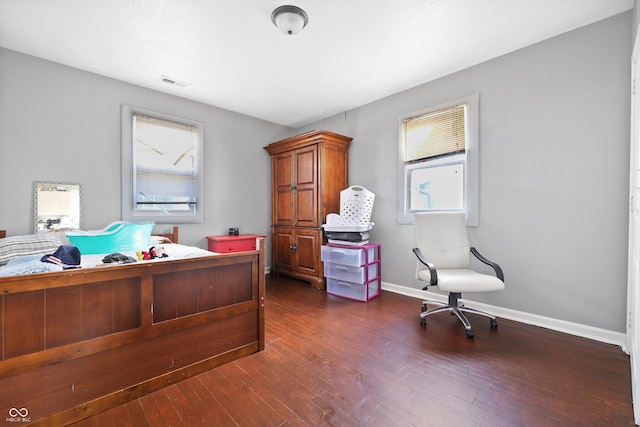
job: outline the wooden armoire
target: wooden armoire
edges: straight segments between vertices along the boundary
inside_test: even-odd
[[[326,131],[312,131],[273,143],[263,148],[271,155],[272,173],[272,258],[271,272],[275,275],[281,274],[306,280],[319,289],[324,289],[325,285],[321,259],[321,247],[325,238],[321,227],[328,213],[340,213],[340,191],[348,187],[348,151],[352,138]]]

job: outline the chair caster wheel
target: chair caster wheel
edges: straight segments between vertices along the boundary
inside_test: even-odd
[[[422,304],[421,309],[422,313],[423,312],[427,311],[427,304]]]
[[[473,330],[465,330],[466,337],[469,338],[474,338],[475,334]]]
[[[496,319],[491,319],[490,322],[491,329],[497,329],[498,327],[498,323]]]
[[[420,320],[420,325],[422,326],[426,326],[427,322],[426,319],[421,317]]]

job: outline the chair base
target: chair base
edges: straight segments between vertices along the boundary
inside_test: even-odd
[[[455,314],[465,327],[465,333],[468,338],[473,338],[475,335],[470,323],[464,313],[472,313],[481,315],[489,318],[491,328],[495,329],[499,326],[496,317],[486,312],[471,308],[465,307],[463,303],[459,301],[461,293],[453,293],[449,293],[448,304],[438,301],[428,300],[422,301],[422,312],[420,315],[420,323],[422,326],[426,326],[426,317],[430,315],[446,311],[448,311],[452,314]],[[436,307],[427,310],[427,305],[435,305]]]

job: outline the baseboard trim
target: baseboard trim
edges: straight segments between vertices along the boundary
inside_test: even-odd
[[[477,302],[473,302],[473,307],[493,314],[498,317],[533,325],[606,343],[620,346],[623,351],[627,353],[626,344],[626,335],[622,333],[589,326],[557,319],[547,317]],[[386,282],[382,282],[381,286],[382,290],[396,293],[418,299],[430,299],[438,301],[447,302],[447,296],[442,294],[398,285]],[[471,300],[463,298],[463,301],[472,301]]]

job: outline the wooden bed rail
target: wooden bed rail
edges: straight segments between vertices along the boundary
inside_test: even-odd
[[[233,360],[264,349],[265,240],[260,238],[257,250],[203,257],[0,278],[0,413],[8,414],[12,408],[20,409],[32,425],[68,425],[166,386]]]

